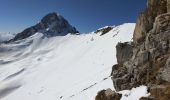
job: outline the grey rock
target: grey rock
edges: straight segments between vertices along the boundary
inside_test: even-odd
[[[96,100],[120,100],[122,96],[122,94],[116,93],[117,92],[110,90],[112,89],[105,89],[107,90],[103,90],[99,91],[95,99]]]
[[[144,12],[141,13],[138,19],[136,26],[135,33],[134,31],[133,43],[130,44],[126,43],[120,43],[116,46],[117,54],[117,60],[118,64],[114,65],[112,68],[112,72],[111,74],[114,86],[117,91],[125,90],[140,86],[141,85],[145,85],[149,87],[150,88],[156,87],[160,85],[166,87],[167,85],[170,86],[170,15],[169,10],[170,0],[148,0],[147,7]],[[164,94],[166,92],[160,92],[162,91],[166,91],[161,88],[158,88],[161,90],[157,92],[163,94],[164,98],[168,98],[169,94]],[[154,98],[155,100],[156,94],[152,93],[151,94]],[[166,100],[168,99],[163,99]]]
[[[161,68],[160,73],[160,75],[161,79],[166,81],[170,82],[170,58],[168,58],[166,62],[165,67]]]
[[[153,29],[152,28],[153,33],[158,34],[156,33],[166,32],[170,32],[170,13],[165,13],[167,14],[162,14],[156,17],[156,18]]]
[[[167,13],[167,0],[148,0],[147,4],[147,8],[140,14],[137,20],[135,29],[133,37],[134,43],[139,43],[144,41],[142,40],[144,40],[147,33],[153,28],[153,24],[155,20],[156,17],[161,14]]]
[[[133,54],[133,44],[127,42],[125,43],[118,43],[116,47],[117,54],[116,52],[117,56],[116,54],[117,58],[117,62],[120,64],[124,64],[123,63],[131,58]]]
[[[150,56],[149,58],[150,54],[148,51],[142,51],[140,52],[139,53],[139,57],[137,58],[138,62],[137,60],[138,63],[135,65],[141,65],[147,62],[148,61],[149,61]]]
[[[169,13],[170,11],[170,0],[167,0],[167,9]]]

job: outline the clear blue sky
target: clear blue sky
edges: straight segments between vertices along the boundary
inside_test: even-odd
[[[118,25],[127,22],[136,22],[137,15],[145,8],[146,4],[146,0],[0,0],[0,32],[19,32],[26,28],[35,24],[45,15],[50,12],[57,12],[64,17],[74,26],[81,32],[89,32],[97,29],[104,26],[109,25]]]

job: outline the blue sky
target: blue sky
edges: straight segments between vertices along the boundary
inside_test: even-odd
[[[128,22],[136,22],[136,19],[139,13],[140,12],[145,8],[146,4],[146,0],[0,0],[0,32],[19,32],[26,28],[35,24],[39,21],[42,17],[50,12],[57,12],[64,17],[74,26],[81,32],[89,32],[97,29],[104,26],[109,25],[117,25]]]

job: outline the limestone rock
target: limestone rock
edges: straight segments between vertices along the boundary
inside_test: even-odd
[[[136,26],[133,37],[133,42],[131,43],[125,42],[127,43],[119,43],[116,47],[117,53],[116,55],[118,64],[114,65],[112,68],[111,77],[116,91],[127,90],[143,85],[148,86],[151,96],[142,98],[139,100],[169,100],[170,98],[170,0],[148,0],[147,4],[147,8],[140,14],[137,20]]]
[[[147,4],[147,8],[140,14],[137,20],[135,29],[133,37],[133,39],[135,43],[139,43],[144,40],[147,33],[153,28],[153,24],[155,20],[156,17],[161,14],[167,13],[167,0],[148,0]]]
[[[170,82],[170,57],[166,62],[165,67],[163,67],[160,71],[162,81],[163,80]]]
[[[96,100],[120,100],[122,96],[121,94],[115,92],[110,89],[106,89],[108,90],[102,90],[99,92],[98,93],[95,99]]]
[[[169,13],[170,11],[170,0],[167,0],[167,7]]]
[[[170,90],[169,85],[170,87],[170,12],[169,14],[170,8],[170,0],[148,0],[147,7],[144,12],[141,13],[137,21],[137,22],[133,37],[133,43],[130,44],[126,43],[120,43],[116,46],[117,54],[117,60],[118,64],[114,65],[112,68],[112,72],[111,74],[114,86],[117,92],[118,91],[125,90],[140,86],[141,85],[145,85],[149,87],[150,89],[151,96],[147,98],[142,98],[139,100],[158,100],[169,100]]]
[[[157,17],[156,18],[153,29],[152,28],[152,33],[158,34],[159,33],[166,32],[170,32],[170,13],[168,13],[160,15]]]
[[[133,51],[133,44],[126,42],[128,43],[118,43],[116,47],[117,54],[116,52],[117,56],[116,54],[117,58],[117,62],[120,64],[122,64],[130,58],[132,57],[133,53],[132,49]]]

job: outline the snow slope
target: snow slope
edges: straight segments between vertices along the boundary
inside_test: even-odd
[[[8,41],[8,40],[12,39],[15,35],[15,33],[11,34],[13,33],[0,33],[0,42]]]
[[[123,42],[132,40],[132,35],[135,25],[136,24],[128,23],[116,27],[106,34],[101,36],[100,37],[100,33],[96,34],[94,33],[78,35],[72,35],[60,36],[49,38],[44,38],[42,34],[38,33],[26,39],[18,41],[14,43],[10,44],[2,44],[0,47],[0,100],[94,100],[97,92],[103,89],[112,88],[113,86],[112,82],[109,76],[111,71],[112,65],[116,64],[116,51],[115,47],[118,42]],[[146,87],[142,86],[140,90],[144,90],[139,95],[135,95],[133,89],[131,100],[136,99],[146,94]],[[129,97],[124,96],[121,100],[128,100]],[[126,91],[122,94],[130,94],[130,91]]]

